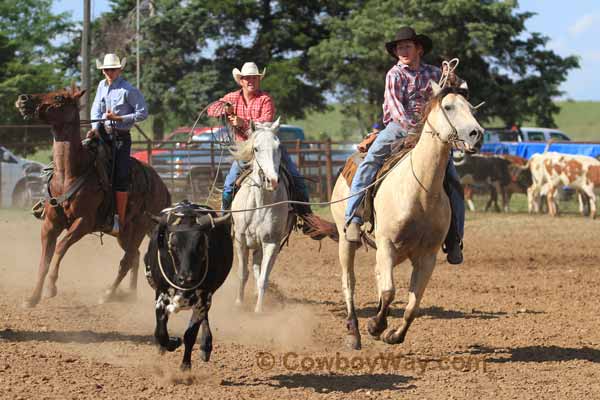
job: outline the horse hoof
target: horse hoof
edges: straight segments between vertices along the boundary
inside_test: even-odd
[[[30,297],[23,301],[22,306],[24,308],[33,308],[39,303],[40,299],[39,297]]]
[[[382,333],[381,338],[382,341],[388,344],[399,344],[403,342],[405,337],[399,334],[393,329],[388,329]]]
[[[210,359],[211,352],[201,350],[200,353],[200,359],[205,362],[208,362]]]
[[[46,290],[46,294],[45,297],[49,299],[57,296],[57,290],[56,286],[48,286]]]
[[[183,372],[190,371],[191,369],[191,361],[190,363],[186,362],[182,362],[182,364],[180,366],[180,370]]]
[[[170,352],[172,352],[182,345],[182,339],[178,337],[171,337],[166,347],[166,350]]]
[[[346,335],[345,340],[345,346],[350,349],[353,350],[360,350],[361,348],[361,341],[360,336],[348,335]]]
[[[368,321],[367,325],[367,329],[369,333],[374,339],[379,340],[380,340],[380,337],[381,333],[387,329],[387,320],[384,319],[381,324],[378,324],[376,318],[370,318]]]
[[[239,308],[243,306],[243,301],[239,298],[238,297],[235,301],[235,306]]]

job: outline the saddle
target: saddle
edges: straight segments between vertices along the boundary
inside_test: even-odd
[[[90,153],[92,161],[88,169],[62,196],[54,197],[51,192],[50,185],[54,172],[54,162],[50,163],[44,170],[47,186],[47,192],[45,197],[33,206],[32,213],[37,219],[44,219],[46,202],[62,211],[62,203],[72,198],[92,175],[96,175],[104,195],[103,201],[97,211],[97,225],[94,230],[101,232],[111,232],[113,224],[113,217],[115,213],[115,200],[112,188],[113,164],[113,150],[107,139],[106,133],[101,130],[92,137],[86,139],[82,142],[84,149]],[[130,157],[130,176],[129,193],[144,193],[151,190],[151,180],[144,165],[138,160]]]
[[[282,179],[286,181],[286,184],[288,199],[293,200],[301,200],[298,196],[298,192],[291,174],[282,162],[279,172]],[[288,230],[281,241],[280,244],[279,251],[288,242],[292,231],[299,228],[298,212],[293,212],[291,216],[292,219],[288,226]],[[248,164],[243,170],[235,182],[234,189],[234,198],[245,179],[252,173],[252,166]],[[291,206],[294,208],[295,204]]]
[[[421,134],[410,134],[399,139],[392,143],[390,155],[386,159],[383,165],[377,173],[374,181],[376,181],[386,174],[390,170],[410,152],[415,147],[419,140]],[[382,181],[369,188],[366,192],[356,214],[362,217],[363,221],[370,224],[369,233],[373,231],[374,227],[375,211],[374,213],[373,201]],[[351,155],[347,160],[340,174],[344,177],[349,187],[350,187],[359,165],[364,159],[367,153],[366,152],[357,152]]]

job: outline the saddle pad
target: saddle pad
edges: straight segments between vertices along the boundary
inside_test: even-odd
[[[385,174],[391,169],[413,149],[418,142],[420,135],[408,135],[392,143],[390,156],[385,160],[383,165],[376,174],[375,181]],[[368,233],[372,232],[374,225],[374,215],[373,200],[381,183],[381,182],[367,190],[367,191],[356,214],[362,216],[363,221],[370,223],[371,228]],[[358,168],[358,166],[363,160],[366,155],[365,153],[355,153],[348,158],[341,174],[346,180],[348,186],[351,186],[352,180]]]

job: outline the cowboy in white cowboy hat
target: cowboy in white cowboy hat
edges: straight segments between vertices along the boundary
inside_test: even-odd
[[[230,124],[235,128],[236,140],[246,140],[251,121],[258,122],[273,122],[275,114],[275,109],[273,101],[269,94],[260,90],[261,82],[265,75],[266,67],[261,72],[254,62],[245,62],[241,69],[235,68],[231,72],[235,81],[242,89],[227,94],[207,108],[207,115],[214,117],[227,116]],[[328,224],[324,221],[315,221],[319,218],[313,214],[309,206],[294,205],[294,210],[305,222],[305,232],[315,239],[322,239],[325,235],[321,229]],[[242,166],[234,161],[224,183],[222,198],[222,208],[227,211],[231,206],[235,188],[235,183],[242,171]],[[300,173],[283,146],[282,149],[282,160],[293,177],[295,187],[304,201],[308,202],[309,198],[308,190]],[[331,225],[331,231],[335,233],[335,228]]]
[[[396,61],[395,65],[389,70],[386,77],[383,110],[383,124],[387,127],[380,131],[368,150],[367,154],[355,173],[350,189],[351,193],[359,193],[373,182],[377,172],[391,152],[391,145],[394,141],[411,133],[419,131],[420,113],[433,92],[429,85],[430,80],[438,82],[441,76],[441,69],[422,62],[422,57],[433,49],[433,42],[428,36],[416,33],[412,27],[401,27],[393,41],[385,43],[386,50]],[[449,195],[452,211],[452,222],[445,243],[445,248],[448,254],[447,259],[450,264],[462,264],[462,239],[464,228],[464,202],[458,188],[462,191],[459,178],[454,165],[450,159],[445,177],[451,181]],[[348,200],[346,211],[346,240],[360,243],[362,219],[356,212],[365,195],[355,195]]]
[[[114,220],[113,233],[117,235],[125,223],[128,195],[131,140],[130,130],[134,123],[145,120],[148,114],[144,98],[140,91],[124,79],[121,74],[126,64],[126,58],[121,59],[115,54],[110,53],[105,55],[103,61],[96,60],[97,69],[101,69],[105,79],[99,83],[91,110],[91,119],[107,119],[106,128],[111,131],[116,142],[115,167],[113,187],[115,194],[117,214]],[[98,123],[93,123],[92,129],[97,130]]]

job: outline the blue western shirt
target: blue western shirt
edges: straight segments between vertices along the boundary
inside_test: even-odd
[[[129,83],[121,75],[109,86],[105,78],[99,83],[94,101],[91,110],[91,119],[98,119],[106,118],[106,112],[110,110],[115,114],[122,117],[123,121],[107,121],[107,123],[112,123],[116,129],[126,130],[130,130],[134,123],[145,120],[148,115],[146,104],[143,96],[140,91]],[[93,123],[92,128],[97,128],[98,123]]]

